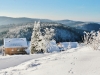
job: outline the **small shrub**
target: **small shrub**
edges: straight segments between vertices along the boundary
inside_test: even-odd
[[[86,32],[84,30],[84,43],[88,46],[95,50],[97,50],[99,48],[100,44],[100,31],[94,32],[96,31]]]

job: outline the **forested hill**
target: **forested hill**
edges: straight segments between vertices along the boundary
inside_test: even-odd
[[[51,22],[53,23],[47,22],[43,22],[42,21],[41,26],[42,29],[47,28],[54,28],[55,29],[55,33],[53,34],[55,34],[54,38],[57,42],[62,41],[81,41],[81,38],[82,34],[80,34],[84,31],[80,30],[66,26],[62,25],[64,24],[55,23]],[[33,32],[34,23],[26,23],[26,24],[12,25],[14,24],[10,25],[6,25],[10,27],[8,29],[4,27],[4,31],[3,29],[3,25],[2,27],[2,30],[0,34],[0,41],[1,45],[3,42],[3,38],[27,38],[28,42],[29,41],[31,40],[32,30]]]
[[[55,34],[54,38],[57,42],[62,41],[78,41],[78,42],[82,41],[83,32],[86,31],[97,30],[95,31],[99,30],[100,26],[100,24],[99,23],[85,22],[78,21],[66,20],[58,20],[54,21],[56,20],[43,19],[39,19],[25,18],[18,18],[4,17],[0,17],[0,44],[3,44],[3,38],[21,38],[26,37],[28,41],[30,41],[32,33],[33,28],[34,26],[34,22],[37,21],[41,21],[42,25],[41,29],[42,28],[51,28],[51,27],[55,29]]]

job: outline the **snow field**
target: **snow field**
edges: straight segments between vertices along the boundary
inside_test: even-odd
[[[23,63],[17,66],[11,67],[6,69],[2,69],[0,72],[0,75],[99,75],[100,73],[100,60],[99,62],[100,56],[100,51],[98,50],[99,51],[91,50],[90,48],[83,46],[85,47],[81,47],[70,49],[69,50],[57,53],[47,56],[40,58],[33,59],[29,61]]]
[[[0,70],[7,68],[16,66],[22,63],[33,59],[40,58],[51,54],[49,53],[47,54],[41,54],[27,55],[16,55],[8,56],[10,55],[6,56],[0,56]]]

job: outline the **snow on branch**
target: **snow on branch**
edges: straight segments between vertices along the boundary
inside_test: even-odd
[[[93,49],[96,50],[99,48],[100,44],[100,31],[94,32],[96,31],[86,32],[84,30],[84,43]]]

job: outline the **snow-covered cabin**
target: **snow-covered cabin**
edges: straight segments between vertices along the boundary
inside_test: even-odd
[[[58,52],[63,50],[67,50],[71,48],[75,48],[78,47],[78,42],[61,42],[56,44],[56,42],[57,41],[54,40],[50,41],[50,43],[48,47],[48,52],[56,52],[54,51]],[[59,44],[60,44],[60,45],[59,46]]]
[[[4,50],[5,56],[7,54],[11,55],[16,54],[26,54],[25,48],[26,50],[27,48],[28,47],[26,38],[4,38]]]

